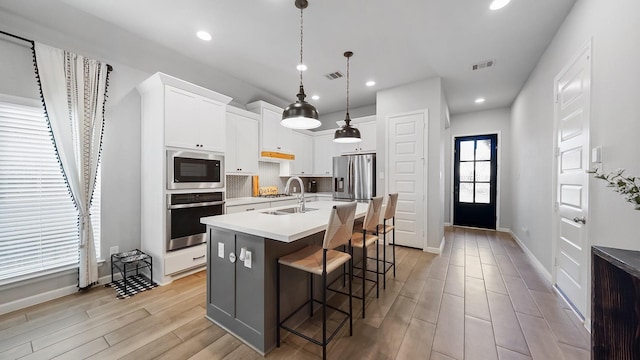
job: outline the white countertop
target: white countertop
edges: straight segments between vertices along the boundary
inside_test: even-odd
[[[273,207],[268,209],[221,215],[201,218],[201,223],[211,226],[271,239],[288,243],[325,230],[328,222],[331,208],[336,204],[344,204],[344,202],[324,201],[306,202],[307,208],[319,209],[312,211],[282,215],[265,214],[265,212],[273,211],[278,209],[292,207],[292,205]],[[367,209],[368,203],[358,203],[356,209],[356,218],[363,217]]]
[[[226,199],[226,206],[234,206],[252,204],[268,202],[272,202],[296,199],[296,196],[292,195],[293,196],[273,197],[272,198],[266,197],[248,197],[232,198]],[[305,193],[305,198],[308,197],[319,196],[323,197],[332,198],[332,193]]]

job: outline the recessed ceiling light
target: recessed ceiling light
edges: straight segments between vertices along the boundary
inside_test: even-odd
[[[477,98],[475,101],[476,104],[480,104],[485,102],[485,98]]]
[[[307,66],[304,64],[301,64],[297,65],[296,69],[299,71],[305,71],[307,70]]]
[[[318,100],[321,98],[317,95],[313,95],[311,98],[314,100]]]
[[[204,31],[198,31],[196,35],[198,35],[196,36],[202,40],[206,41],[210,41],[212,38],[212,37],[208,32]]]
[[[490,5],[489,9],[490,8],[492,10],[497,10],[502,8],[509,4],[509,2],[512,0],[494,0]]]
[[[366,82],[366,86],[370,87],[375,85],[376,83],[375,81],[371,80]]]

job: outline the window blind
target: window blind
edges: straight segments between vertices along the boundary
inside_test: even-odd
[[[45,118],[41,108],[0,102],[0,283],[5,283],[66,267],[77,266],[79,237],[77,222],[77,213],[63,176]],[[92,214],[94,214],[94,230],[97,242],[96,247],[99,252],[100,218],[99,211],[95,212],[95,207],[99,208],[100,192],[97,186]]]

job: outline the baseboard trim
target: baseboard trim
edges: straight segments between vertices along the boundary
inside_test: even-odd
[[[450,226],[448,227],[452,226],[452,223],[448,222],[445,222],[444,225],[445,227]]]
[[[442,254],[445,242],[445,237],[443,236],[440,243],[439,247],[427,247],[423,250],[426,252],[435,254],[439,255]]]
[[[514,239],[527,255],[529,259],[537,270],[549,283],[553,285],[552,276],[549,272],[541,263],[518,237],[509,229],[506,230]]]
[[[76,293],[78,289],[77,285],[71,285],[65,287],[34,295],[19,299],[0,305],[0,315],[22,309],[45,302]],[[96,286],[107,284],[111,282],[111,274],[98,279],[98,283]],[[117,273],[115,278],[121,278]]]

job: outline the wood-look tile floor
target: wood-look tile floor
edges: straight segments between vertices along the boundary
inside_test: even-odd
[[[446,243],[443,254],[439,256],[401,247],[397,249],[397,273],[395,279],[389,273],[386,288],[376,300],[374,291],[369,295],[366,319],[356,316],[353,336],[340,335],[329,347],[328,358],[333,359],[480,359],[484,360],[537,359],[590,359],[589,334],[568,307],[537,272],[517,244],[506,233],[457,228],[446,230]],[[84,294],[75,294],[0,316],[0,359],[258,359],[263,358],[234,337],[205,319],[206,272],[201,272],[125,300],[116,300],[113,289],[101,287]],[[266,355],[266,359],[317,359],[321,357],[321,349],[294,336],[286,336],[281,347]],[[312,333],[319,331],[318,322],[314,317],[302,326]],[[354,310],[361,312],[359,302],[354,302]]]

